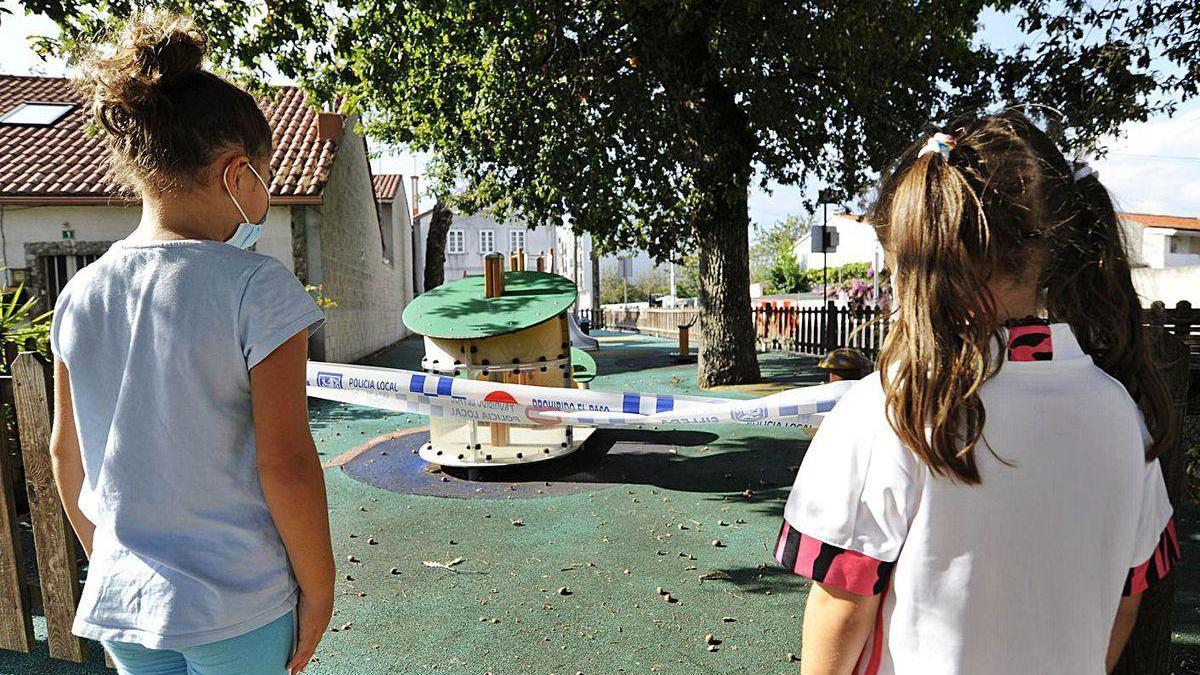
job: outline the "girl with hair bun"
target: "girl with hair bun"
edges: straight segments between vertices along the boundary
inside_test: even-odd
[[[102,641],[123,675],[293,675],[304,670],[331,618],[334,574],[323,475],[308,425],[305,377],[308,335],[324,321],[321,312],[293,274],[276,259],[253,252],[269,210],[271,129],[252,96],[203,68],[209,39],[187,16],[151,11],[133,16],[115,41],[87,61],[82,83],[119,175],[141,196],[142,218],[136,230],[71,279],[57,300],[51,338],[55,361],[55,412],[51,443],[55,477],[70,521],[90,557],[90,566],[73,629],[77,635]]]
[[[1172,443],[1172,409],[1149,353],[1117,216],[1097,176],[1068,162],[1049,137],[1021,113],[958,120],[909,148],[885,176],[872,217],[891,270],[898,308],[875,373],[851,388],[824,421],[805,456],[787,505],[775,556],[790,570],[813,579],[803,622],[801,673],[952,674],[1104,673],[1114,667],[1135,621],[1142,591],[1166,576],[1178,558],[1178,543],[1157,454]]]

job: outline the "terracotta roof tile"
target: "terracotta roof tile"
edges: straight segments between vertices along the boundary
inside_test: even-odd
[[[373,181],[375,196],[378,201],[390,202],[394,201],[403,178],[402,174],[379,174],[373,176]]]
[[[1139,224],[1145,227],[1200,231],[1200,218],[1149,214],[1127,213],[1122,212],[1117,215],[1125,220]]]
[[[77,106],[51,126],[0,125],[0,201],[19,199],[94,199],[121,198],[127,194],[109,171],[107,150],[101,137],[89,133],[87,113],[83,98],[66,78],[0,75],[0,116],[23,102],[72,103]],[[275,198],[318,198],[327,180],[337,149],[337,139],[318,139],[318,110],[305,104],[304,93],[296,87],[280,86],[271,98],[259,101],[273,131],[274,152],[271,161],[271,192]]]

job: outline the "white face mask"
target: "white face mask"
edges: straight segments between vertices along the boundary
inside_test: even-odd
[[[247,215],[230,190],[227,179],[228,166],[223,174],[223,183],[232,201],[244,220],[238,226],[234,233],[225,243],[244,249],[252,247],[261,237],[263,233],[263,226],[267,218],[270,206],[269,188],[252,164],[246,164],[268,194],[268,206],[261,220],[256,223],[250,223]]]

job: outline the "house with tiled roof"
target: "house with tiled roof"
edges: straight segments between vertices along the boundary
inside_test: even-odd
[[[380,218],[385,258],[409,261],[410,272],[405,280],[405,304],[415,296],[419,287],[416,275],[419,267],[414,259],[415,243],[414,217],[416,209],[410,210],[408,197],[403,186],[404,176],[399,174],[374,174],[373,181],[375,198]],[[413,177],[415,194],[415,177]]]
[[[1118,214],[1124,224],[1131,255],[1136,264],[1152,268],[1165,268],[1189,266],[1200,266],[1200,218],[1125,212]]]
[[[300,89],[282,85],[260,103],[273,131],[270,189],[273,201],[257,251],[278,258],[306,284],[322,286],[324,294],[336,302],[322,330],[311,339],[313,358],[348,362],[391,344],[407,334],[400,317],[413,291],[411,242],[411,223],[402,181],[396,180],[387,203],[401,203],[401,217],[384,219],[380,211],[364,138],[356,132],[356,119],[311,107]],[[137,196],[115,180],[102,139],[90,129],[85,102],[66,78],[0,75],[0,259],[7,285],[21,283],[51,306],[67,279],[137,227],[141,214]]]

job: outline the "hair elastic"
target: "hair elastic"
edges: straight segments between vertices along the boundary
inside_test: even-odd
[[[950,154],[956,146],[956,140],[954,135],[940,132],[932,135],[927,141],[925,145],[918,153],[917,157],[919,158],[927,154],[936,153],[940,154],[945,161],[949,162]]]
[[[1078,182],[1090,176],[1096,175],[1096,173],[1091,166],[1084,162],[1078,162],[1074,163],[1075,167],[1073,177],[1074,182]]]

